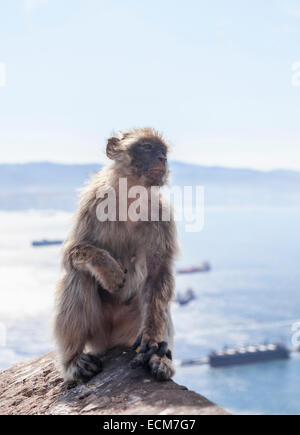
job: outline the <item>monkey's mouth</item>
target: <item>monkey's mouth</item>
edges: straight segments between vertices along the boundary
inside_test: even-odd
[[[165,174],[166,170],[167,169],[159,167],[155,167],[150,169],[147,171],[151,174],[161,175]]]
[[[148,176],[147,178],[152,182],[160,184],[164,179],[165,175],[166,177],[166,172],[164,169],[158,168],[154,168],[148,171]]]

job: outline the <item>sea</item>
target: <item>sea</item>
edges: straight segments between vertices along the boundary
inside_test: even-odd
[[[203,230],[199,232],[188,233],[184,222],[177,222],[181,249],[176,268],[196,266],[207,260],[211,265],[211,271],[192,275],[176,275],[176,293],[184,294],[187,289],[192,288],[197,298],[184,307],[173,301],[172,308],[175,330],[175,345],[174,358],[176,369],[175,381],[201,394],[234,414],[300,414],[300,353],[292,352],[290,360],[224,368],[211,368],[207,365],[188,367],[180,365],[183,360],[207,357],[211,351],[229,347],[280,342],[292,349],[300,340],[300,208],[252,207],[205,207]],[[34,248],[31,244],[32,240],[46,239],[64,239],[70,228],[72,215],[68,212],[27,210],[23,211],[0,212],[0,369],[4,369],[18,361],[37,356],[54,348],[52,333],[53,308],[55,284],[60,274],[60,246]]]

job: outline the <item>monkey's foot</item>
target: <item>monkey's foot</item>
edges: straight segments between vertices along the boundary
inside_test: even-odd
[[[152,340],[146,340],[140,336],[137,339],[133,346],[133,350],[140,346],[139,352],[135,358],[131,362],[131,368],[135,369],[140,366],[148,366],[152,374],[159,380],[166,380],[170,379],[174,375],[174,371],[172,367],[172,352],[168,349],[168,345],[166,342],[162,342],[158,343]]]
[[[154,354],[150,359],[148,365],[151,373],[157,380],[162,381],[166,381],[170,379],[171,379],[175,372],[172,365],[172,361],[166,356],[160,357],[158,355]]]
[[[83,353],[70,365],[66,372],[66,377],[68,381],[80,381],[84,383],[88,382],[92,378],[102,371],[102,362],[98,355],[88,354]]]

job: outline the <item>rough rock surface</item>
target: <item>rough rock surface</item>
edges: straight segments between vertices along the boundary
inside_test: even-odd
[[[7,414],[50,414],[54,415],[65,414],[77,414],[136,415],[140,414],[149,415],[188,415],[195,414],[200,415],[215,414],[224,415],[228,413],[203,397],[171,381],[161,383],[155,380],[142,368],[135,370],[129,369],[129,363],[134,354],[128,349],[114,349],[103,358],[104,366],[103,372],[98,375],[85,385],[80,385],[68,391],[59,374],[55,353],[48,353],[36,359],[19,363],[4,371],[0,372],[0,415]]]

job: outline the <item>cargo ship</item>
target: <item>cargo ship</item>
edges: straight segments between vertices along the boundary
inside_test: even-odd
[[[211,367],[216,368],[234,366],[273,361],[278,360],[287,360],[290,356],[290,351],[284,344],[271,344],[267,345],[260,345],[244,347],[233,349],[225,349],[220,352],[213,352],[206,358],[202,358],[182,361],[181,366],[192,366],[196,365],[209,364]]]
[[[38,241],[33,241],[32,244],[33,247],[41,247],[48,246],[59,245],[63,244],[63,241],[59,240],[53,241],[45,240],[42,240]]]
[[[261,345],[244,347],[236,349],[227,349],[223,351],[219,352],[214,352],[210,354],[208,360],[211,367],[220,367],[240,365],[278,360],[284,360],[289,359],[290,355],[290,351],[282,344],[270,344],[268,345]]]
[[[207,262],[206,262],[201,265],[197,266],[193,266],[188,268],[179,269],[177,270],[177,274],[192,274],[196,273],[207,272],[211,270],[211,265]]]

